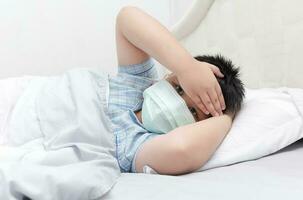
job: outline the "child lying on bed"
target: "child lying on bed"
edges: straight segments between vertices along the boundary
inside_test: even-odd
[[[143,121],[143,127],[148,130],[133,128],[137,131],[128,131],[129,127],[120,126],[120,130],[116,134],[126,131],[127,138],[132,141],[119,141],[117,152],[120,159],[119,164],[123,171],[142,172],[145,165],[152,167],[159,174],[182,174],[197,170],[209,159],[230,129],[234,113],[239,110],[244,94],[244,89],[241,82],[238,78],[238,70],[234,68],[231,62],[219,56],[214,57],[208,56],[199,56],[194,59],[174,38],[167,29],[162,26],[153,18],[134,7],[124,7],[117,16],[116,31],[117,52],[120,74],[125,73],[130,74],[121,89],[130,87],[129,82],[133,82],[133,86],[141,84],[140,89],[144,90],[144,84],[147,88],[143,93],[144,100],[142,110],[141,109],[142,100],[139,94],[135,99],[133,95],[122,97],[133,101],[137,103],[133,110],[139,120],[138,125]],[[155,70],[148,55],[153,57],[173,72],[165,81],[160,81],[149,87],[149,83],[140,83],[139,79],[147,82],[155,77]],[[154,133],[168,133],[161,135]],[[218,82],[214,74],[218,76]],[[120,145],[124,149],[119,150]],[[125,95],[130,94],[123,91]],[[221,112],[225,109],[224,114]],[[221,87],[223,92],[222,96]]]
[[[234,68],[231,62],[220,56],[200,56],[193,58],[175,39],[165,28],[154,19],[137,8],[131,7],[125,7],[119,12],[116,22],[116,36],[117,52],[119,68],[117,76],[109,77],[107,81],[109,87],[106,111],[116,140],[116,157],[122,172],[143,172],[143,166],[149,166],[158,173],[174,175],[192,172],[201,167],[211,156],[229,131],[235,113],[240,109],[244,94],[244,88],[238,77],[238,69]],[[164,80],[156,81],[156,70],[151,56],[173,72]],[[80,111],[76,114],[81,115],[81,109],[71,109]],[[77,117],[69,113],[68,118]],[[44,94],[48,95],[52,92],[44,91]],[[55,88],[60,86],[56,85],[47,88]],[[48,82],[54,84],[59,81]],[[97,109],[102,109],[100,104]],[[55,106],[60,112],[60,107]]]

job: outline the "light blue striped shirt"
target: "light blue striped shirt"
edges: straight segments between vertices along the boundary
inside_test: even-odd
[[[143,98],[143,91],[154,83],[158,77],[154,60],[151,58],[142,63],[126,66],[119,66],[117,76],[109,76],[109,87],[108,110],[109,116],[112,122],[113,130],[116,137],[116,155],[120,168],[122,172],[135,172],[135,169],[133,161],[136,155],[137,150],[142,143],[148,139],[157,135],[154,133],[150,133],[143,127],[141,122],[136,117],[135,112],[142,108]]]

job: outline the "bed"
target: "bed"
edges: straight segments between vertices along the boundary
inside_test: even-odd
[[[104,196],[105,200],[122,199],[170,199],[184,199],[189,200],[194,199],[225,200],[246,199],[293,199],[302,199],[303,171],[303,161],[302,157],[303,151],[303,140],[301,140],[274,154],[257,160],[239,163],[229,166],[217,168],[201,172],[178,176],[169,176],[146,174],[136,174],[126,173],[122,174],[118,181],[111,191]]]
[[[254,88],[284,86],[302,88],[303,84],[301,76],[303,72],[301,55],[303,51],[303,40],[301,36],[303,32],[303,16],[301,9],[303,5],[302,1],[296,0],[287,1],[281,0],[257,1],[243,0],[196,0],[180,21],[173,27],[172,31],[176,37],[192,55],[220,53],[230,58],[241,67],[241,77],[247,87]],[[180,176],[168,176],[144,174],[132,174],[124,173],[110,192],[105,195],[105,200],[121,199],[213,199],[302,199],[303,191],[303,139],[275,153],[259,159]]]
[[[265,1],[259,0],[195,0],[184,16],[172,29],[174,35],[193,56],[200,54],[211,54],[220,53],[230,58],[241,67],[241,78],[247,87],[252,88],[277,87],[283,86],[303,88],[303,81],[301,77],[303,73],[303,62],[301,58],[303,50],[303,16],[302,12],[303,2],[299,0],[269,0]],[[104,195],[102,199],[106,200],[161,199],[203,199],[212,200],[230,199],[234,200],[241,199],[302,199],[303,193],[303,138],[279,151],[259,159],[234,164],[180,176],[172,176],[145,174],[122,173],[118,180],[111,190]],[[55,71],[49,67],[48,72]]]

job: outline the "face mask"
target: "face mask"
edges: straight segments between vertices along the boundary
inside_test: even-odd
[[[188,124],[194,123],[195,120],[182,97],[178,95],[178,94],[173,87],[169,82],[165,80],[161,80],[148,88],[143,92],[144,99],[142,109],[142,122],[144,127],[149,131],[155,133],[166,133],[178,127]]]

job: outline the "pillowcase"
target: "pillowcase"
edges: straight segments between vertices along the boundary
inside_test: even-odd
[[[241,110],[236,115],[231,128],[229,132],[214,154],[206,164],[197,171],[201,171],[212,168],[233,164],[239,162],[256,159],[273,153],[295,142],[303,137],[302,125],[303,97],[303,89],[287,88],[283,88],[245,89],[245,96]]]

